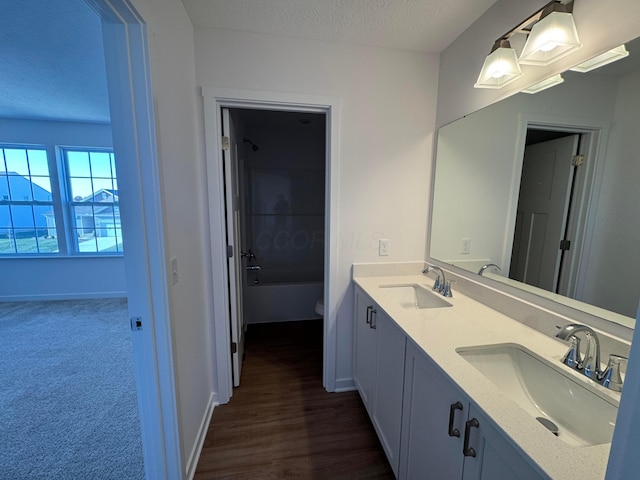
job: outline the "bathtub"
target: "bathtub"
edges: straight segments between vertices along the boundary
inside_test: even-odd
[[[307,283],[271,283],[246,286],[243,290],[243,304],[244,316],[246,324],[316,319],[320,317],[315,311],[316,302],[324,296],[324,282],[309,282]]]

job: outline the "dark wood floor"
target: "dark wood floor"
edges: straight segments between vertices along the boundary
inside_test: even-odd
[[[304,321],[249,326],[246,343],[246,358],[243,365],[240,387],[236,388],[231,403],[215,408],[194,479],[394,479],[393,475],[376,435],[357,392],[327,393],[322,386],[322,321]]]

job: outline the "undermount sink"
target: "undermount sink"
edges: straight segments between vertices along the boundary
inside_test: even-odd
[[[404,308],[411,309],[422,309],[448,307],[453,306],[441,296],[424,287],[417,284],[400,284],[396,285],[383,285],[379,288],[388,289],[388,297],[399,304]]]
[[[459,348],[455,351],[491,381],[505,394],[562,440],[570,445],[579,446],[597,445],[611,443],[618,409],[618,403],[603,392],[599,392],[597,386],[588,384],[592,380],[575,378],[571,371],[563,365],[549,362],[519,344],[499,344],[493,345]]]

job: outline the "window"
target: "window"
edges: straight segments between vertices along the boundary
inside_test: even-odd
[[[114,154],[108,151],[64,150],[68,185],[70,211],[72,219],[72,235],[75,251],[83,253],[123,252],[123,248]]]
[[[46,151],[38,148],[0,148],[0,254],[27,254],[54,253],[59,251],[55,235],[50,235],[47,222],[47,215],[53,211],[50,177]]]
[[[123,252],[123,245],[114,154],[111,150],[88,149],[61,149],[58,161],[49,161],[45,148],[0,146],[0,255],[77,254],[117,254]],[[50,176],[50,169],[57,169]]]

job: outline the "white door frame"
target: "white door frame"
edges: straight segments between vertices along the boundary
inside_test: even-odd
[[[567,295],[573,298],[581,298],[584,286],[584,269],[589,257],[595,221],[595,211],[592,205],[597,205],[599,196],[606,156],[606,150],[609,127],[609,122],[595,120],[586,122],[577,118],[519,114],[519,133],[517,141],[511,191],[511,207],[509,214],[507,232],[503,249],[505,253],[505,266],[510,264],[516,213],[527,132],[528,128],[534,128],[584,134],[584,138],[581,142],[579,154],[585,155],[587,162],[576,187],[569,227],[570,236],[576,240],[572,244],[572,252],[565,267],[568,276],[565,280]]]
[[[84,0],[102,19],[103,37],[111,114],[111,124],[119,180],[122,228],[126,233],[125,261],[129,315],[140,320],[143,329],[132,332],[133,352],[146,479],[181,479],[185,476],[182,464],[171,330],[169,314],[167,272],[165,262],[164,233],[149,66],[146,24],[127,0]]]
[[[336,321],[338,298],[337,292],[339,171],[339,129],[341,103],[339,98],[286,93],[203,87],[207,175],[212,262],[214,311],[214,338],[216,349],[216,364],[218,380],[218,398],[221,404],[228,402],[232,395],[231,360],[229,322],[229,296],[225,221],[224,178],[222,169],[221,118],[221,108],[245,108],[322,113],[326,113],[326,149],[325,204],[324,329],[323,385],[328,392],[336,391],[337,326]]]

